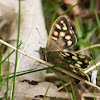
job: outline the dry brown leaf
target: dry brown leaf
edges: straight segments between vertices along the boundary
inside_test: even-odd
[[[16,92],[14,92],[18,94],[16,96],[24,97],[22,96],[33,98],[33,97],[43,95],[44,96],[47,90],[48,89],[47,95],[46,96],[52,97],[56,97],[58,88],[53,84],[49,82],[41,82],[36,85],[29,85],[29,84],[25,82],[21,82],[19,85],[19,82],[17,83],[18,85],[15,87],[18,88]],[[50,87],[48,86],[50,85]],[[26,88],[27,86],[27,90]],[[49,87],[49,90],[48,88]]]
[[[40,57],[38,52],[41,45],[42,47],[43,45],[43,43],[40,42],[42,41],[40,37],[41,34],[42,39],[45,40],[44,43],[47,39],[47,33],[46,33],[44,20],[42,12],[41,1],[39,0],[24,0],[26,1],[21,1],[21,20],[20,37],[20,41],[22,41],[23,42],[21,46],[20,45],[20,50],[28,54],[37,58],[39,58]],[[40,82],[38,81],[43,81],[45,76],[46,71],[41,71],[39,72],[31,73],[29,74],[20,76],[16,78],[16,83],[15,96],[17,95],[18,97],[18,94],[22,96],[32,97],[39,95],[44,95],[49,84],[50,83],[42,83],[42,87],[39,83],[37,86],[30,85],[26,80],[30,81],[35,81]],[[0,11],[1,16],[5,19],[2,20],[6,20],[6,23],[10,22],[9,34],[8,39],[9,43],[15,47],[16,47],[17,38],[18,24],[18,1],[8,0],[4,0],[6,1],[0,1],[0,4],[2,8]],[[46,67],[39,64],[39,63],[34,60],[27,57],[21,54],[19,54],[18,57],[17,72],[32,69],[39,69],[44,67]],[[15,56],[16,53],[15,52],[10,56],[9,60],[10,64],[13,64],[12,68],[11,66],[10,68],[10,72],[14,72]],[[6,84],[5,84],[0,92],[0,98],[5,96],[6,88]],[[3,56],[4,59],[12,50],[11,48],[7,48],[7,49],[4,55]],[[53,95],[54,97],[54,92],[52,92],[53,89],[50,89],[48,95]],[[2,70],[2,74],[6,73],[5,70]],[[9,85],[13,84],[12,83],[10,79]],[[8,11],[7,9],[12,9],[13,10]],[[12,92],[8,92],[10,97],[10,93]],[[3,66],[6,68],[7,68],[7,66]],[[51,84],[51,88],[52,86],[54,84]],[[10,85],[10,89],[11,91],[11,86]],[[54,88],[55,90],[53,91],[56,91],[56,89]],[[6,9],[4,8],[8,8]],[[38,28],[38,32],[37,30]],[[40,35],[39,34],[40,32]],[[42,91],[41,89],[42,88]]]

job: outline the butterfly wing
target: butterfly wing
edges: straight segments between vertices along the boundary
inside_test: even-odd
[[[64,61],[65,63],[67,59],[67,62],[71,62],[72,63],[68,65],[70,65],[70,67],[75,68],[73,67],[77,68],[75,67],[79,68],[84,69],[88,67],[89,63],[92,59],[92,58],[87,55],[79,54],[81,53],[67,52],[59,52],[59,55],[62,55],[63,60],[66,60]]]
[[[86,80],[90,80],[89,79],[88,75],[83,72],[82,69],[84,69],[88,67],[90,60],[91,62],[91,57],[89,57],[89,56],[77,53],[69,52],[51,52],[47,54],[47,58],[48,62],[53,63],[51,64],[57,65],[61,64],[61,66],[58,66],[65,70],[69,70],[68,71],[73,73],[77,75]],[[80,82],[79,81],[70,76],[65,74],[61,72],[56,70],[57,69],[52,69],[57,75],[59,77],[65,81],[68,82],[68,80],[76,82]]]
[[[57,65],[61,64],[61,66],[58,67],[62,67],[60,68],[67,70],[81,77],[86,80],[90,79],[89,78],[88,75],[83,72],[82,69],[88,68],[86,67],[88,66],[90,61],[91,61],[91,58],[89,56],[76,53],[68,52],[62,52],[63,50],[71,47],[75,44],[77,40],[74,32],[72,29],[72,28],[67,20],[68,19],[64,16],[62,16],[60,17],[56,20],[52,26],[51,30],[50,31],[46,47],[46,49],[44,49],[44,55],[45,55],[47,56],[43,58],[48,62],[52,63],[53,65]],[[55,69],[55,68],[51,69],[56,73],[58,77],[59,77],[65,81],[68,82],[68,81],[72,81],[77,82],[78,80],[62,72]],[[63,64],[66,63],[68,64],[62,65]]]
[[[73,46],[76,42],[77,41],[74,31],[73,32],[72,28],[67,20],[68,19],[64,16],[62,16],[58,18],[54,23],[51,28],[48,39],[46,47],[47,51],[63,51],[61,50],[66,49]]]

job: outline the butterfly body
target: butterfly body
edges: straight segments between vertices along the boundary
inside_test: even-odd
[[[88,66],[90,61],[91,61],[91,57],[77,53],[70,52],[68,51],[69,52],[64,52],[64,48],[65,49],[72,47],[75,44],[77,40],[74,32],[72,29],[72,28],[67,20],[68,19],[64,16],[62,16],[58,18],[54,23],[50,31],[47,43],[46,48],[40,48],[40,54],[43,60],[44,60],[51,63],[52,64],[56,66],[56,65],[60,67],[65,70],[69,70],[68,71],[77,75],[86,80],[90,80],[89,79],[88,75],[83,72],[82,69],[88,68],[86,67]],[[57,70],[54,68],[52,68],[53,72],[56,73],[57,76],[66,82],[72,81],[73,82],[78,82],[78,80],[70,76],[69,75]]]

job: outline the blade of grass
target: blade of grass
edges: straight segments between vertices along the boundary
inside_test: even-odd
[[[62,80],[62,84],[69,96],[71,100],[73,100],[73,99],[67,89],[63,81]]]
[[[26,72],[24,70],[23,73],[16,74],[16,77],[22,75],[28,74],[29,73],[36,72],[48,69],[50,69],[61,66],[68,64],[71,64],[73,62],[66,62],[68,63],[61,64],[54,66],[53,65],[50,67],[48,67],[40,69],[34,70],[34,69],[30,71],[30,70]],[[13,78],[13,76],[8,77],[11,78]],[[3,77],[5,76],[0,76]]]
[[[8,58],[13,54],[15,50],[14,50],[10,53],[9,53],[5,59],[3,59],[1,63],[5,62],[7,58]],[[22,42],[18,45],[18,49],[22,43]]]
[[[86,38],[83,40],[87,40],[85,39],[89,40],[97,29],[98,27],[98,25],[93,26],[87,33],[86,31]]]
[[[43,100],[45,100],[45,98],[50,87],[50,83],[49,85],[43,98]]]
[[[2,55],[4,51],[5,47],[5,45],[3,45],[3,48],[1,52],[0,53],[0,83],[1,81],[1,73],[2,61]],[[8,34],[7,35],[5,41],[7,40]]]
[[[0,83],[0,91],[7,78],[7,74]]]
[[[91,13],[94,9],[95,4],[95,0],[89,0],[89,10]],[[93,24],[92,19],[88,19],[87,28],[87,30],[90,30]]]
[[[94,11],[96,19],[98,26],[98,33],[100,33],[100,22],[99,17],[95,9],[94,10]]]
[[[81,81],[82,81],[87,84],[98,89],[99,91],[100,89],[100,87],[99,87],[96,85],[86,80],[85,80],[82,78],[78,76],[77,75],[70,72],[59,67],[56,68],[56,66],[54,66],[52,67],[50,67],[37,70],[33,70],[33,72],[35,72],[48,69],[49,68],[54,68],[55,67],[56,70],[60,71],[73,77]],[[15,76],[18,76],[22,74],[23,76],[23,73],[19,74]],[[9,77],[12,78],[14,76]],[[29,73],[31,72],[26,72]]]
[[[76,4],[74,5],[63,12],[60,16],[64,15],[66,13],[70,10],[78,4]]]
[[[18,50],[18,52],[26,56],[39,62],[45,64],[49,66],[51,66],[53,65],[45,61],[38,58],[36,58],[32,56],[27,54],[20,50]],[[5,45],[15,50],[17,50],[15,47],[4,41],[0,39],[0,42]]]
[[[94,9],[95,4],[95,0],[90,0],[89,3],[90,4],[89,6],[89,10],[91,13]]]
[[[96,67],[96,70],[98,71],[98,76],[100,81],[100,74],[97,66],[96,66],[96,62],[92,51],[92,48],[90,48],[90,45],[87,39],[87,42],[89,46],[89,47],[93,60]]]
[[[8,62],[7,75],[7,83],[6,96],[6,100],[8,100],[8,96],[9,84],[9,59],[8,57]]]
[[[16,53],[15,64],[14,73],[13,84],[12,91],[11,100],[14,100],[14,94],[15,88],[15,84],[16,72],[17,66],[18,54],[18,50],[19,40],[20,28],[20,21],[21,13],[21,9],[20,0],[19,1],[19,7],[18,20],[18,28],[17,41],[17,48]]]
[[[75,25],[76,29],[75,27],[77,35],[78,38],[82,38],[83,36],[83,27],[82,22],[81,24],[76,16],[74,16]]]
[[[76,100],[75,93],[73,87],[71,80],[70,82],[72,91],[74,99],[75,100]]]
[[[0,83],[0,91],[2,87],[6,80],[7,80],[9,73],[7,73],[4,77]]]
[[[97,22],[97,23],[100,29],[100,22],[99,17],[95,9],[94,11],[95,15]]]
[[[71,62],[66,62],[68,63],[60,64],[55,66],[49,67],[44,68],[35,70],[33,69],[23,71],[19,72],[15,72],[17,73],[16,76],[17,77],[18,76],[25,75],[26,74],[35,72],[44,70],[49,69],[53,69],[51,68],[57,67],[68,64],[73,63]],[[2,78],[6,76],[7,75],[3,75],[1,76]],[[8,75],[13,75],[15,73],[11,73]],[[13,78],[13,76],[9,76],[9,78]]]
[[[16,76],[18,76],[30,73],[40,71],[48,69],[50,69],[61,66],[68,64],[73,64],[71,63],[79,61],[81,60],[77,60],[75,61],[69,62],[61,64],[59,64],[55,66],[52,65],[51,67],[48,67],[40,69],[35,70],[33,69],[23,71],[19,72],[15,72],[17,73]],[[8,74],[11,75],[15,73],[13,73]],[[4,75],[0,76],[2,77],[6,76]],[[11,78],[13,78],[13,76],[8,77]]]

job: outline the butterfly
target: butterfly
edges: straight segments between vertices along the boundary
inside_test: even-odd
[[[89,55],[84,55],[79,53],[75,53],[70,51],[65,52],[64,50],[68,50],[67,49],[74,46],[77,41],[76,35],[75,34],[70,25],[70,24],[67,19],[65,15],[58,17],[53,24],[50,31],[47,42],[46,47],[47,48],[44,48],[40,47],[40,55],[42,58],[44,60],[51,63],[51,64],[56,65],[54,66],[61,64],[65,64],[58,67],[60,67],[65,70],[69,70],[68,71],[77,75],[84,79],[89,81],[89,79],[88,75],[83,72],[82,69],[84,69],[88,67],[90,60],[91,62],[91,57],[87,56]],[[71,76],[62,72],[63,71],[59,71],[54,68],[52,68],[52,70],[58,77],[66,82],[67,82],[71,81],[76,83],[80,81],[79,80],[74,78]],[[68,63],[66,64],[63,63]]]

